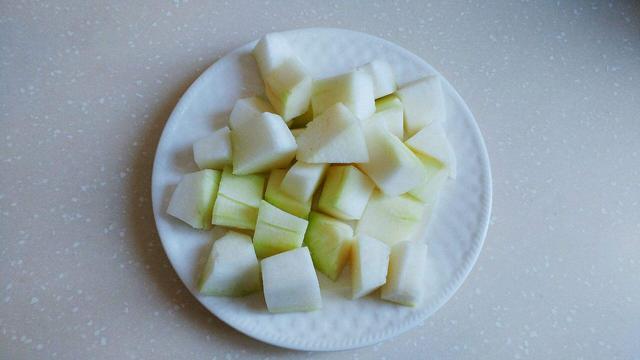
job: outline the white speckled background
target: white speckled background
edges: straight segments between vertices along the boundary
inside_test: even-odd
[[[237,1],[212,3],[193,1],[111,2],[4,2],[0,3],[0,359],[81,359],[176,358],[209,359],[262,358],[396,359],[401,358],[468,359],[639,359],[640,353],[640,7],[636,1],[604,2],[571,1],[551,2],[323,2]],[[455,297],[422,326],[395,339],[371,347],[339,353],[301,353],[270,347],[237,333],[212,316],[189,295],[169,265],[155,230],[149,195],[152,158],[162,127],[178,98],[201,71],[225,53],[270,31],[313,26],[343,27],[366,32],[398,43],[429,61],[458,89],[478,119],[492,159],[494,186],[494,217],[478,264]]]

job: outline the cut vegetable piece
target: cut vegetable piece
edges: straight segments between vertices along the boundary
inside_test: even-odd
[[[269,103],[261,98],[257,97],[250,97],[237,100],[230,114],[229,123],[229,127],[233,129],[245,121],[259,118],[262,113],[267,112],[274,113],[275,111]]]
[[[378,59],[358,68],[358,70],[365,72],[370,75],[373,82],[374,96],[376,99],[393,93],[397,88],[394,74],[388,62],[384,60]]]
[[[364,234],[360,234],[356,238],[353,244],[351,255],[352,289],[352,298],[354,299],[362,297],[372,292],[381,286],[386,282],[390,251],[390,247],[385,243]]]
[[[455,155],[450,143],[447,138],[445,130],[440,123],[432,123],[417,133],[404,143],[414,151],[435,158],[446,166],[450,177],[455,178],[457,174],[457,163]]]
[[[424,296],[425,288],[425,284],[427,252],[427,245],[419,242],[411,241],[407,241],[396,244],[392,247],[389,261],[389,266],[386,284],[381,288],[381,299],[409,306],[415,306],[421,303]]]
[[[221,175],[219,171],[211,170],[202,170],[197,172],[186,174],[181,179],[173,193],[167,209],[167,213],[183,221],[197,229],[208,229],[210,226],[210,221],[213,207],[216,200]]]
[[[297,149],[296,141],[285,123],[280,116],[270,113],[262,113],[259,117],[242,123],[234,128],[231,132],[233,167],[233,174],[242,175],[262,172],[273,169],[287,166],[294,157]]]
[[[322,305],[319,283],[308,248],[302,247],[272,256],[261,261],[261,266],[265,301],[269,312],[276,313],[288,312],[309,311],[320,309]]]
[[[427,176],[423,182],[415,188],[411,190],[408,194],[428,205],[433,206],[437,200],[439,194],[447,179],[449,171],[447,169],[441,162],[431,157],[424,155],[416,154],[423,164],[427,172]]]
[[[372,120],[383,121],[388,131],[390,132],[401,140],[405,139],[403,136],[404,130],[403,109],[401,101],[393,94],[380,99],[376,100],[376,113],[369,119]]]
[[[304,128],[307,124],[313,120],[313,111],[311,106],[309,106],[309,107],[305,113],[294,118],[289,122],[288,121],[288,125],[292,130],[297,129]]]
[[[253,242],[256,253],[259,258],[269,257],[275,254],[296,248],[301,246],[308,223],[308,221],[288,213],[263,200],[261,203],[254,235]]]
[[[309,220],[309,225],[303,242],[309,247],[313,261],[316,268],[334,281],[338,278],[349,258],[353,239],[353,231],[350,226],[326,215],[316,212],[311,212]]]
[[[306,129],[297,138],[298,145],[297,160],[309,163],[342,163],[365,162],[369,160],[365,139],[360,121],[342,104],[336,104],[321,115],[308,124]]]
[[[206,264],[200,276],[198,287],[199,291],[205,295],[228,296],[243,296],[261,289],[260,265],[257,259],[250,236],[230,231],[214,242]]]
[[[311,199],[304,201],[300,201],[290,196],[282,191],[285,189],[282,185],[287,170],[281,169],[274,169],[270,174],[265,195],[265,200],[274,205],[282,210],[301,218],[307,218],[311,209]]]
[[[297,144],[298,138],[305,129],[306,128],[299,128],[297,129],[291,129],[291,132],[295,139]]]
[[[280,186],[282,191],[286,194],[299,201],[305,202],[309,201],[310,202],[313,195],[323,178],[325,173],[329,166],[328,164],[311,164],[299,161],[297,161],[286,173]]]
[[[313,85],[313,92],[311,100],[313,110],[316,117],[332,107],[338,103],[342,103],[359,119],[363,120],[371,116],[375,111],[375,101],[372,77],[368,73],[361,71],[354,71],[345,74],[325,79],[315,81]]]
[[[424,181],[426,176],[426,172],[422,164],[413,152],[402,143],[402,141],[387,131],[385,127],[378,123],[368,123],[364,131],[368,149],[369,159],[368,163],[358,164],[358,167],[369,176],[384,193],[391,196],[399,195],[407,192],[414,188]]]
[[[212,223],[216,225],[226,226],[244,229],[254,229],[256,222],[258,212],[258,208],[263,195],[265,179],[265,175],[247,175],[241,176],[232,174],[231,168],[227,166],[223,170],[220,182],[219,193],[213,210]]]
[[[351,165],[344,165],[340,166],[336,165],[329,168],[319,201],[318,208],[322,211],[337,218],[345,220],[357,220],[361,218],[375,185],[368,177],[355,167]]]
[[[231,144],[229,135],[230,131],[228,127],[225,127],[218,130],[206,137],[200,139],[193,144],[194,160],[200,169],[221,169],[225,166],[231,164]]]
[[[408,195],[394,196],[387,196],[375,189],[372,195],[361,219],[358,223],[356,229],[356,233],[369,235],[390,245],[407,240],[416,232],[423,219],[425,205]]]
[[[434,122],[442,122],[446,120],[446,113],[444,96],[440,80],[437,76],[431,76],[408,84],[399,89],[396,93],[403,103],[404,109],[405,132],[407,137],[412,136],[426,126]]]
[[[262,37],[253,50],[253,55],[263,78],[272,71],[288,59],[295,56],[293,50],[288,42],[282,34],[278,33],[269,33]]]
[[[300,60],[296,56],[286,60],[269,73],[263,76],[265,84],[265,90],[267,97],[277,113],[281,115],[285,121],[289,121],[294,118],[305,113],[309,107],[311,97],[312,85],[312,78],[308,75],[306,70]]]

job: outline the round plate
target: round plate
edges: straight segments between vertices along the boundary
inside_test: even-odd
[[[178,275],[197,299],[216,316],[238,330],[256,339],[279,346],[303,350],[339,350],[364,346],[390,338],[418,325],[444,304],[459,287],[472,268],[481,249],[488,225],[491,206],[491,175],[486,148],[473,116],[460,96],[446,80],[442,77],[447,103],[447,121],[445,126],[458,160],[458,173],[456,181],[448,181],[432,214],[431,224],[420,232],[420,237],[429,243],[427,288],[425,301],[418,307],[412,308],[381,301],[376,294],[355,301],[350,299],[350,275],[347,269],[336,283],[318,274],[322,291],[323,309],[307,313],[269,314],[261,292],[242,298],[206,297],[199,295],[195,287],[195,281],[205,259],[212,240],[225,232],[222,228],[215,228],[211,231],[198,231],[166,214],[167,205],[173,190],[183,174],[198,170],[192,158],[192,142],[226,124],[230,110],[237,99],[265,93],[251,52],[256,42],[252,42],[233,51],[208,68],[191,86],[178,103],[166,125],[157,148],[152,179],[152,202],[157,228],[166,252]],[[321,78],[345,72],[378,58],[385,59],[391,64],[399,85],[437,72],[423,60],[401,47],[371,35],[340,29],[312,28],[283,32],[314,78]]]

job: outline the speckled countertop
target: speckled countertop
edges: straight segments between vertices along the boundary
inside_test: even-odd
[[[635,1],[605,2],[568,1],[554,2],[323,2],[235,1],[211,3],[194,1],[112,2],[3,1],[0,10],[0,359],[90,359],[179,358],[202,359],[270,358],[389,359],[408,358],[459,359],[640,359],[640,38],[640,6]],[[458,293],[422,326],[376,346],[339,353],[301,353],[271,347],[239,334],[208,313],[182,286],[163,252],[154,226],[149,193],[153,155],[164,123],[182,93],[201,72],[223,54],[270,31],[312,26],[343,27],[367,32],[398,43],[429,61],[458,89],[476,115],[491,155],[494,184],[494,213],[485,246],[476,267]]]

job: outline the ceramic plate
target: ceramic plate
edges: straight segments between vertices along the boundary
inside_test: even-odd
[[[197,231],[165,213],[173,190],[183,174],[198,170],[193,160],[191,146],[194,141],[220,127],[225,126],[234,102],[239,98],[263,94],[263,86],[251,52],[256,42],[252,42],[233,51],[208,68],[191,86],[178,103],[166,125],[157,148],[153,172],[152,193],[154,215],[163,246],[176,272],[197,299],[216,316],[238,330],[256,339],[279,346],[303,350],[336,350],[360,347],[391,338],[420,324],[446,302],[459,287],[472,268],[480,252],[487,229],[491,206],[491,175],[486,148],[473,116],[460,96],[446,80],[442,77],[447,103],[447,121],[445,126],[458,160],[457,180],[448,182],[432,214],[432,222],[417,235],[429,244],[427,288],[425,301],[418,307],[412,308],[381,301],[376,294],[354,301],[350,299],[350,275],[347,268],[335,284],[319,273],[324,307],[318,311],[308,313],[268,314],[261,292],[242,298],[206,297],[199,295],[195,288],[195,280],[212,241],[223,233],[223,229],[215,228],[211,231]],[[346,72],[377,58],[386,59],[392,66],[399,85],[431,74],[438,74],[436,70],[422,59],[397,45],[370,35],[341,29],[311,28],[283,33],[316,79]]]

